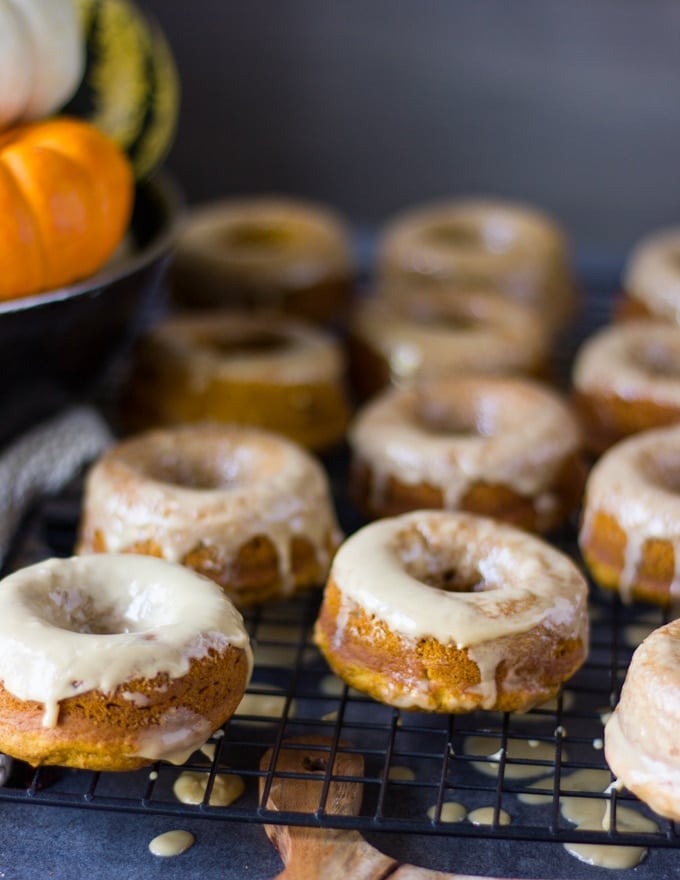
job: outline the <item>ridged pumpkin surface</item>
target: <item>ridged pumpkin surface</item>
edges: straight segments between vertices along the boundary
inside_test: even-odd
[[[86,52],[85,70],[81,82],[71,99],[62,110],[65,114],[87,120],[109,135],[130,157],[137,179],[147,176],[162,162],[174,138],[179,111],[180,91],[179,77],[172,50],[160,26],[133,0],[77,0]]]
[[[129,161],[110,139],[88,123],[63,117],[16,127],[0,133],[0,300],[24,296],[60,287],[91,275],[103,265],[119,244],[129,223],[134,193],[133,175]]]

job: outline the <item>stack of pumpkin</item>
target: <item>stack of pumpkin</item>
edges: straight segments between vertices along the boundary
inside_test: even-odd
[[[174,134],[178,103],[177,76],[172,56],[161,32],[128,0],[0,0],[0,300],[22,297],[61,287],[87,277],[101,268],[121,244],[131,219],[136,179],[149,174],[162,159]]]

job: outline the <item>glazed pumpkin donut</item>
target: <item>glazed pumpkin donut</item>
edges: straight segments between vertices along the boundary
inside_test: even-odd
[[[512,374],[545,375],[548,369],[549,351],[548,335],[535,312],[493,291],[460,292],[443,290],[420,291],[417,297],[367,298],[355,310],[349,324],[350,348],[350,373],[353,385],[360,397],[366,398],[388,385],[401,385],[417,379],[466,374]]]
[[[564,234],[550,218],[528,206],[491,199],[465,199],[461,198],[417,206],[401,214],[385,227],[378,241],[377,273],[379,289],[389,296],[390,290],[430,284],[456,285],[468,290],[477,287],[498,289],[511,298],[535,309],[551,330],[562,329],[571,318],[575,307],[575,292]]]
[[[303,200],[274,196],[253,196],[224,200],[199,206],[192,211],[178,239],[170,272],[171,291],[175,301],[181,305],[193,307],[236,306],[274,309],[315,321],[334,321],[346,308],[352,295],[355,271],[351,240],[344,221],[330,208]]]
[[[579,502],[584,479],[580,434],[576,419],[556,392],[526,379],[496,377],[453,377],[384,392],[359,410],[349,435],[352,454],[352,491],[357,503],[366,514],[373,517],[389,516],[420,508],[458,509],[498,518],[533,531],[546,532],[558,527]]]
[[[643,432],[619,442],[606,451],[589,473],[586,486],[579,540],[582,555],[596,582],[605,588],[618,591],[624,601],[638,600],[668,605],[678,593],[680,582],[678,574],[680,563],[680,499],[677,492],[678,452],[680,448],[680,427],[673,426]]]
[[[85,484],[78,553],[136,553],[153,555],[183,564],[215,580],[238,606],[291,595],[298,590],[323,583],[331,556],[340,538],[326,475],[318,462],[302,449],[279,436],[251,428],[207,424],[147,432],[130,438],[110,448],[90,469]]]
[[[680,327],[658,321],[638,320],[605,327],[584,342],[576,355],[572,373],[573,402],[583,425],[587,445],[598,454],[622,438],[641,431],[680,422]]]
[[[639,241],[632,250],[624,268],[622,280],[623,291],[615,305],[615,316],[620,319],[653,317],[679,324],[680,320],[680,228],[670,228],[653,232]]]
[[[318,328],[288,319],[221,310],[210,314],[188,314],[167,318],[148,331],[137,348],[124,405],[127,421],[132,430],[165,425],[189,423],[210,420],[259,426],[282,434],[310,448],[323,448],[338,442],[344,435],[350,415],[344,383],[345,361],[339,342]]]
[[[628,668],[618,704],[605,727],[605,755],[611,770],[626,787],[659,814],[675,821],[680,821],[680,759],[677,747],[677,735],[680,719],[677,696],[679,687],[678,672],[680,668],[680,621],[675,620],[650,633],[636,650]]]
[[[204,743],[234,712],[249,680],[252,664],[248,637],[239,613],[214,583],[182,567],[147,557],[113,555],[48,560],[17,571],[3,579],[0,588],[0,750],[34,765],[53,764],[95,770],[131,770],[161,759],[179,762]]]
[[[333,562],[315,631],[315,640],[334,672],[350,685],[380,701],[400,708],[459,713],[481,709],[521,712],[553,696],[585,660],[588,639],[587,584],[570,559],[540,539],[496,521],[459,512],[417,511],[368,525],[349,537],[338,551]]]

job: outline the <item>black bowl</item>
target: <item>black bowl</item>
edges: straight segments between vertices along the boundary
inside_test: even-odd
[[[124,256],[118,256],[97,274],[76,284],[37,295],[0,303],[0,443],[5,441],[33,423],[72,403],[91,400],[101,392],[139,333],[150,319],[161,288],[161,281],[171,252],[181,213],[181,198],[169,178],[159,176],[137,185],[133,215]]]

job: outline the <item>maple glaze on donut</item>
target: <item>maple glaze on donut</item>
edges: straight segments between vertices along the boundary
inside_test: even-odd
[[[680,666],[680,621],[675,620],[650,633],[636,650],[628,668],[618,704],[605,727],[605,755],[611,770],[622,784],[659,814],[675,821],[680,821],[680,757],[677,746],[680,713],[678,709],[678,670]]]
[[[680,327],[659,321],[639,320],[610,325],[586,340],[577,353],[573,368],[572,397],[576,411],[582,423],[587,446],[595,453],[600,453],[621,439],[639,432],[680,422]]]
[[[231,198],[206,203],[192,208],[177,242],[169,273],[172,298],[185,308],[235,307],[268,309],[316,322],[336,322],[350,301],[357,271],[350,232],[342,217],[329,206],[296,198],[263,195]]]
[[[388,296],[391,289],[402,290],[424,285],[456,285],[463,289],[492,288],[534,309],[552,332],[563,328],[573,316],[577,297],[570,267],[566,238],[559,226],[549,217],[532,207],[516,203],[486,198],[459,198],[413,207],[394,217],[380,235],[378,243],[378,289]]]
[[[107,451],[89,470],[85,485],[78,553],[123,552],[155,555],[192,568],[216,581],[239,607],[287,595],[324,582],[331,555],[341,538],[326,476],[319,462],[301,447],[274,434],[256,429],[229,425],[199,424],[177,428],[153,430],[124,440]]]
[[[497,375],[528,375],[539,377],[547,374],[549,367],[549,339],[542,322],[533,310],[494,291],[462,292],[443,288],[439,290],[419,291],[417,295],[367,298],[355,309],[349,324],[350,352],[350,371],[353,386],[364,400],[388,385],[400,386],[420,379],[466,374]]]
[[[128,426],[135,431],[155,427],[210,421],[250,425],[277,432],[308,448],[319,449],[331,446],[343,439],[349,416],[349,406],[344,385],[345,362],[339,341],[324,330],[286,318],[222,310],[212,313],[187,313],[170,317],[152,327],[138,343],[126,389],[124,408]]]
[[[617,591],[624,601],[639,600],[667,606],[680,594],[680,496],[677,476],[680,465],[680,425],[643,432],[618,442],[604,453],[589,473],[586,484],[579,538],[581,553],[595,581],[602,587]]]
[[[242,697],[252,669],[251,647],[240,615],[215,583],[178,565],[150,557],[113,555],[51,559],[12,573],[0,585],[0,750],[34,765],[52,764],[96,770],[131,770],[161,759],[181,762],[231,716]]]
[[[536,532],[547,532],[559,526],[580,501],[585,472],[581,456],[581,433],[577,420],[561,397],[548,387],[526,379],[476,376],[430,380],[380,394],[357,412],[349,437],[352,450],[352,485],[356,501],[369,516],[389,516],[420,508],[460,509],[497,518]]]
[[[418,511],[372,523],[350,536],[338,550],[331,569],[315,631],[315,640],[334,672],[347,683],[383,702],[402,708],[444,712],[464,712],[478,709],[523,711],[555,694],[563,681],[572,675],[585,659],[588,639],[587,584],[573,562],[541,539],[491,519],[443,511]]]

